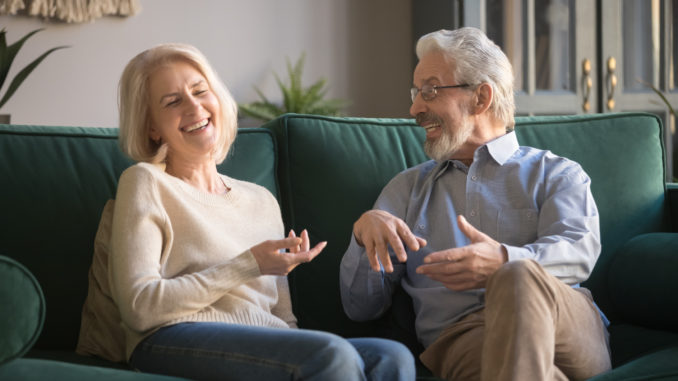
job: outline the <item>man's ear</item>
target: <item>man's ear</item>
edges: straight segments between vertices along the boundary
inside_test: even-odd
[[[482,83],[476,88],[475,93],[473,108],[472,109],[474,114],[481,114],[488,110],[493,100],[493,90],[491,86],[487,83]]]

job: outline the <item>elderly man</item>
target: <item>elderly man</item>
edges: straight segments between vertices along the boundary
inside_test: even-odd
[[[389,308],[394,288],[399,282],[413,300],[417,337],[426,349],[419,358],[435,375],[452,380],[527,380],[586,379],[611,368],[604,319],[593,302],[590,292],[577,285],[588,278],[600,252],[599,220],[596,206],[591,194],[589,177],[577,163],[542,150],[519,146],[514,131],[513,69],[504,53],[477,28],[463,28],[452,31],[443,30],[423,36],[416,45],[418,61],[413,78],[411,114],[426,132],[425,152],[432,160],[401,172],[384,188],[373,209],[364,213],[354,224],[352,241],[341,263],[341,293],[345,311],[354,320],[376,319]]]

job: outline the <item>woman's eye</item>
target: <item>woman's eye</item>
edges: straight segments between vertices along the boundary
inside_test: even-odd
[[[201,95],[207,93],[208,90],[198,90],[194,93],[196,96]]]
[[[165,107],[169,107],[173,106],[178,105],[180,101],[177,99],[172,101],[171,101],[166,104]]]

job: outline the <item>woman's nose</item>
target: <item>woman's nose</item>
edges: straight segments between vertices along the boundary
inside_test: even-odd
[[[187,98],[186,106],[187,104],[187,108],[186,112],[190,114],[193,114],[199,111],[202,107],[202,106],[199,100],[195,97],[191,95]]]

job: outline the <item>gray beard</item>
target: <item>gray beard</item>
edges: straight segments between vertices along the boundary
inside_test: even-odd
[[[441,136],[437,139],[433,141],[427,140],[424,143],[424,149],[426,154],[432,159],[438,162],[441,162],[452,158],[452,157],[468,139],[473,131],[473,126],[469,123],[464,123],[456,134],[451,132],[448,130],[443,130]]]

